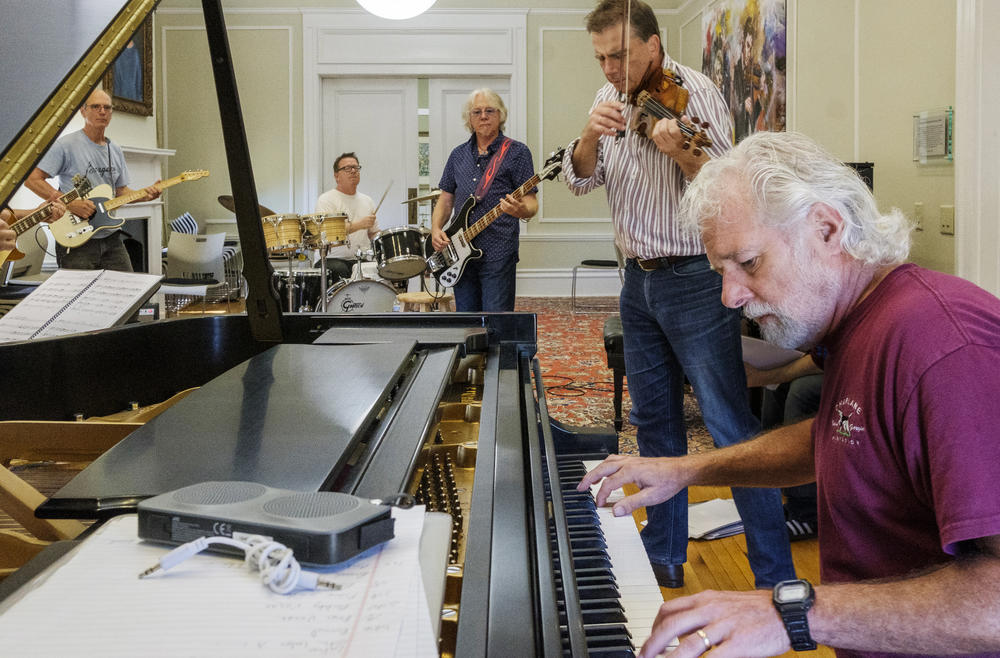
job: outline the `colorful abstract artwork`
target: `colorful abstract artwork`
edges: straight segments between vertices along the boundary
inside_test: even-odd
[[[718,85],[733,114],[736,142],[756,131],[781,131],[785,129],[786,91],[786,0],[722,0],[703,13],[702,24],[704,37],[702,70]]]

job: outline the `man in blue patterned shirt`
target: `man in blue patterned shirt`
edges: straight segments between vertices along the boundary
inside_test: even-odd
[[[453,284],[457,311],[513,311],[515,300],[516,266],[518,259],[519,220],[527,220],[537,212],[537,188],[533,188],[519,198],[510,194],[534,176],[532,157],[527,145],[506,137],[502,132],[507,116],[507,109],[501,98],[492,90],[484,88],[472,92],[465,103],[462,114],[471,137],[451,151],[438,186],[442,192],[433,212],[431,238],[435,251],[445,250],[456,236],[456,230],[443,230],[458,200],[461,205],[474,196],[477,200],[463,223],[459,213],[452,221],[462,222],[463,230],[498,206],[501,214],[472,239],[471,246],[483,252],[481,257],[468,259],[460,278]]]

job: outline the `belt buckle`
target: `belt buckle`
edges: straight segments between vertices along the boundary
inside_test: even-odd
[[[651,272],[659,269],[659,259],[645,259],[645,260],[636,258],[636,261],[642,271]],[[643,263],[650,262],[656,263],[653,267],[648,267]]]

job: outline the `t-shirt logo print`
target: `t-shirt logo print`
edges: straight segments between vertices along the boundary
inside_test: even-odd
[[[849,398],[844,398],[836,405],[835,409],[838,417],[834,424],[836,437],[843,437],[838,439],[839,440],[850,445],[857,445],[859,442],[856,434],[866,432],[865,426],[853,424],[852,420],[856,417],[860,418],[862,414],[862,408],[857,402]]]

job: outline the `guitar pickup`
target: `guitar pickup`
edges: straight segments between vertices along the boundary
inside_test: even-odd
[[[94,231],[94,227],[87,225],[89,226],[82,227],[77,231],[71,232],[66,234],[66,238],[74,238]]]

